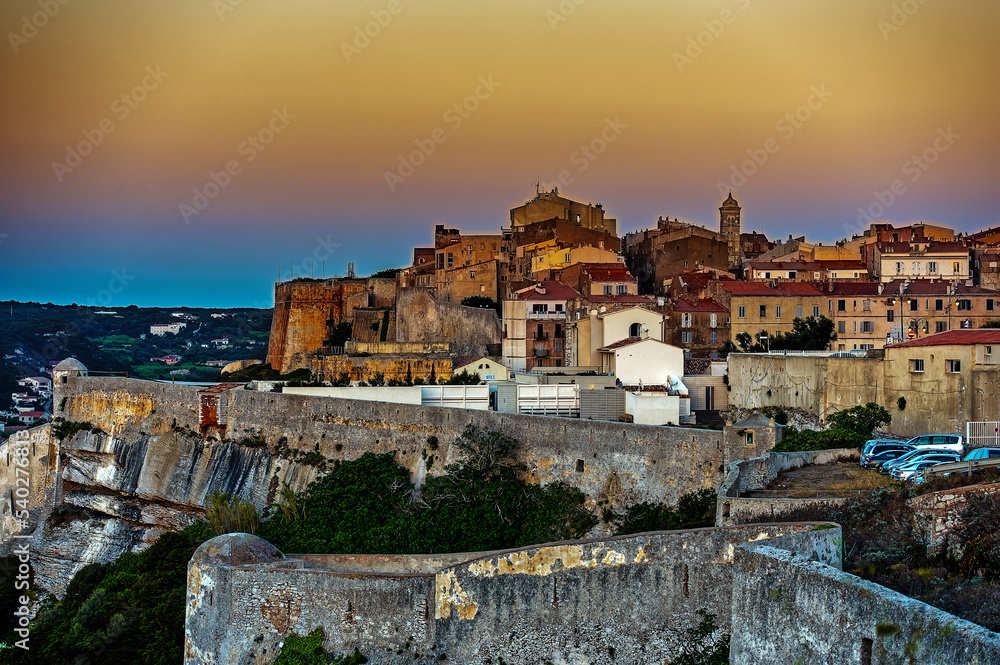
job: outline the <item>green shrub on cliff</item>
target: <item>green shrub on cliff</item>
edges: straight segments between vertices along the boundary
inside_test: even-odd
[[[444,475],[428,478],[421,492],[410,481],[409,471],[390,456],[368,453],[355,461],[337,462],[332,472],[312,483],[306,491],[294,497],[296,511],[280,510],[260,526],[260,535],[284,551],[304,553],[417,553],[473,551],[514,547],[583,536],[597,521],[584,507],[584,494],[561,482],[541,487],[524,481],[524,467],[513,459],[519,442],[501,433],[469,427],[453,444],[463,453],[463,462],[446,467]],[[287,506],[291,497],[284,496],[281,505]]]
[[[687,529],[714,526],[717,496],[716,490],[704,489],[686,494],[680,498],[676,507],[659,504],[642,503],[629,506],[625,514],[613,516],[611,521],[615,526],[615,535],[623,535],[653,531]]]
[[[323,648],[324,632],[320,626],[304,637],[292,632],[284,641],[281,650],[273,665],[362,665],[369,661],[356,650],[351,654],[335,655],[330,653]]]

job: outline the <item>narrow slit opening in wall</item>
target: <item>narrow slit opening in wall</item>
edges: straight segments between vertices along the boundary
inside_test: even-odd
[[[689,596],[689,569],[687,564],[684,564],[683,569],[683,596],[688,599]]]
[[[861,647],[861,657],[860,661],[861,665],[871,665],[872,663],[873,640],[869,638],[862,638]]]
[[[731,505],[728,501],[723,503],[722,516],[724,518],[729,518],[730,516]]]
[[[558,606],[558,600],[557,581],[554,577],[553,579],[552,602],[553,606]]]
[[[576,465],[576,472],[583,472],[585,467],[584,461],[582,459],[578,459]]]

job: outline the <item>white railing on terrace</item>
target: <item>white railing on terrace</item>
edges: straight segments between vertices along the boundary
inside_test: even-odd
[[[566,311],[537,312],[531,311],[527,313],[527,319],[566,319]]]

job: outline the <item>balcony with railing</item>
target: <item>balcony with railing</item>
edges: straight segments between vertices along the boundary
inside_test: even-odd
[[[566,311],[530,311],[526,313],[528,319],[553,320],[566,320]]]
[[[550,333],[546,332],[536,332],[532,335],[535,340],[548,340],[550,337]]]

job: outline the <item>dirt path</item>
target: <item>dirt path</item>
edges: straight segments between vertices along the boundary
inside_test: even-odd
[[[764,489],[743,493],[742,496],[757,498],[777,497],[794,498],[845,496],[855,493],[860,490],[870,490],[892,485],[890,479],[873,470],[862,469],[857,463],[833,463],[825,465],[807,466],[779,473],[778,477]]]

